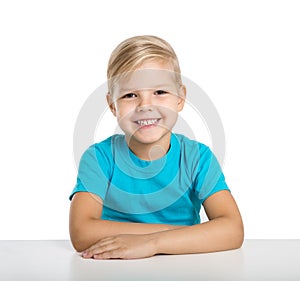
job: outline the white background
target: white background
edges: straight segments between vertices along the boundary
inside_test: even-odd
[[[197,83],[213,101],[222,119],[226,135],[226,160],[224,164],[224,172],[228,183],[238,203],[244,219],[246,238],[300,238],[299,170],[300,142],[299,126],[300,62],[300,3],[296,1],[160,1],[1,1],[0,8],[0,95],[1,144],[0,149],[1,180],[0,185],[0,239],[68,239],[68,197],[76,181],[76,169],[73,156],[73,132],[78,114],[84,102],[95,89],[105,82],[107,61],[112,50],[121,41],[131,36],[143,34],[158,35],[171,43],[178,55],[183,75]],[[106,128],[114,128],[115,124],[112,118],[107,118]],[[100,130],[102,134],[109,134],[109,130]]]

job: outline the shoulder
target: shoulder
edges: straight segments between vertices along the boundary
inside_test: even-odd
[[[199,153],[203,153],[207,151],[210,151],[210,148],[206,145],[202,143],[195,140],[189,138],[181,134],[173,134],[173,135],[177,141],[180,147],[181,151],[182,152],[195,154],[198,150]]]
[[[121,134],[115,134],[99,142],[92,145],[88,148],[88,150],[92,150],[94,149],[98,151],[111,151],[112,147],[118,143],[122,142],[125,140],[125,136]]]
[[[106,158],[109,162],[111,160],[113,152],[113,147],[114,147],[116,143],[124,141],[125,138],[124,135],[118,134],[116,134],[111,136],[106,139],[94,144],[90,145],[83,154],[82,158],[92,156],[97,159],[102,161]]]
[[[99,142],[92,145],[93,146],[101,148],[103,147],[104,148],[108,146],[110,146],[115,143],[119,141],[123,141],[125,138],[125,136],[121,134],[115,134]]]
[[[200,169],[204,167],[206,165],[210,165],[211,161],[214,161],[215,157],[209,146],[195,140],[190,139],[187,137],[183,135],[179,134],[174,134],[175,138],[176,138],[180,148],[179,147],[180,153],[180,157],[183,162],[187,166],[191,168],[192,170],[196,169]]]

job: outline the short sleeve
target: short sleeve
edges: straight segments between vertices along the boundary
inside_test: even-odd
[[[77,182],[69,198],[71,200],[76,192],[88,192],[93,193],[97,195],[104,200],[107,190],[109,182],[110,166],[109,162],[104,152],[95,145],[93,145],[87,149],[82,156],[79,165],[77,178]]]
[[[200,147],[200,156],[198,165],[198,169],[195,181],[194,182],[194,189],[198,197],[202,203],[210,196],[215,193],[222,190],[228,190],[230,191],[225,181],[225,178],[221,168],[217,159],[210,149],[206,146],[202,144]]]

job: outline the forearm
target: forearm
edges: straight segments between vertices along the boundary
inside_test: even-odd
[[[106,220],[96,219],[89,219],[74,226],[70,227],[71,239],[74,247],[78,252],[82,251],[86,249],[96,242],[101,239],[109,236],[113,236],[121,234],[149,234],[158,232],[162,232],[170,230],[179,228],[179,226],[160,224],[135,223],[127,222],[119,222]]]
[[[170,230],[158,233],[151,234],[156,253],[171,254],[181,254],[196,253],[211,252],[234,249],[241,247],[244,237],[242,221],[234,221],[225,217],[220,217],[202,224],[195,225],[173,230]]]

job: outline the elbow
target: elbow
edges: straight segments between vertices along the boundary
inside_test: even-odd
[[[243,224],[244,223],[240,222],[233,228],[232,237],[232,249],[238,249],[242,247],[244,240],[244,229]]]
[[[70,223],[69,231],[70,237],[71,242],[74,248],[77,252],[81,252],[87,249],[104,237],[103,233],[95,231],[95,227],[94,220],[84,222],[76,223]]]
[[[71,242],[73,246],[73,247],[76,251],[80,253],[81,252],[87,249],[88,247],[85,242],[80,240],[81,239],[76,239],[71,237]]]
[[[86,233],[82,232],[80,228],[71,227],[69,231],[71,243],[72,243],[73,247],[77,252],[81,252],[85,250],[91,246],[92,244]]]
[[[242,247],[244,241],[244,237],[243,233],[238,234],[240,235],[236,235],[235,239],[234,239],[235,241],[234,242],[233,249],[238,249]]]

